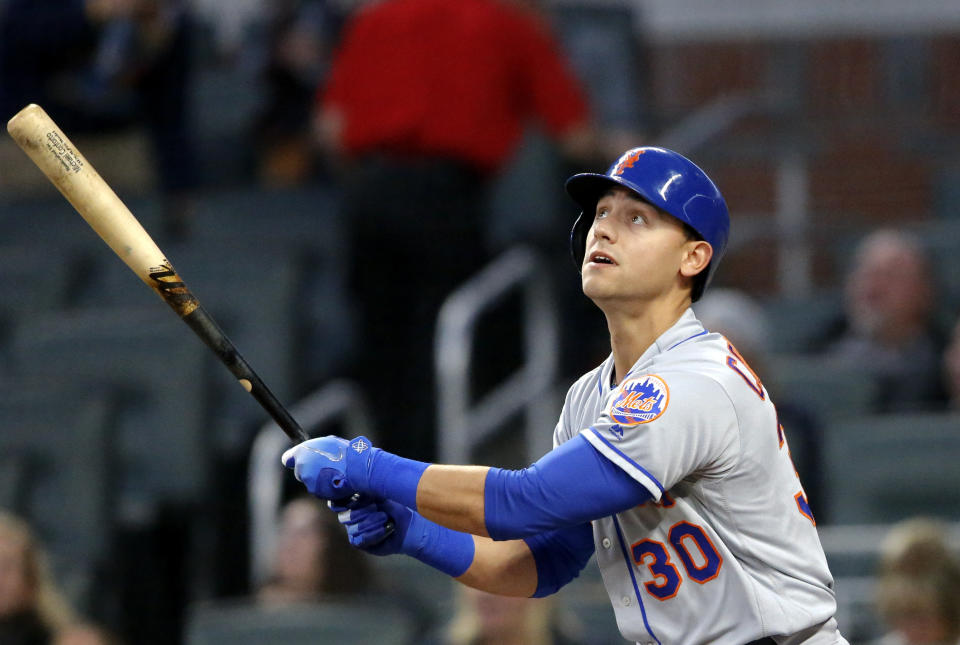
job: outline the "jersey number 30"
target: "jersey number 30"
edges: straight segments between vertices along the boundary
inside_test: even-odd
[[[672,526],[668,534],[668,539],[683,567],[687,577],[702,585],[718,576],[722,564],[722,558],[702,527],[687,521],[682,521]],[[678,592],[683,580],[676,566],[672,561],[668,549],[663,543],[649,539],[645,539],[632,545],[631,550],[634,561],[638,566],[647,566],[654,579],[643,584],[649,594],[661,601],[673,598]]]

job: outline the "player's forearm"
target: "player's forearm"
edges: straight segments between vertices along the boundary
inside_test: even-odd
[[[458,531],[500,540],[518,539],[552,530],[576,525],[629,508],[650,499],[650,492],[598,453],[583,437],[578,437],[549,453],[528,468],[514,471],[478,466],[429,465],[380,452],[371,469],[372,493],[376,496],[393,499],[413,508],[433,522]]]
[[[537,589],[538,579],[536,564],[528,545],[522,540],[496,542],[488,538],[474,535],[475,554],[473,562],[465,573],[456,579],[461,583],[471,587],[492,593],[509,596],[531,597]]]
[[[431,465],[424,471],[416,491],[416,509],[425,517],[443,526],[478,536],[488,537],[484,506],[484,487],[489,467],[473,466],[461,466]]]

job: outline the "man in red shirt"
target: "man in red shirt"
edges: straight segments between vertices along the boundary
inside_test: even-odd
[[[372,402],[385,447],[402,445],[405,454],[433,458],[433,383],[408,378],[407,374],[430,374],[434,323],[442,299],[483,265],[486,258],[482,244],[487,182],[511,156],[528,126],[536,125],[555,140],[563,153],[582,157],[593,143],[586,99],[545,21],[535,12],[505,0],[390,0],[364,7],[347,26],[325,87],[318,92],[317,132],[325,148],[337,158],[347,226],[351,229],[352,281],[360,306],[363,351],[354,367]]]
[[[448,158],[465,163],[482,172],[495,171],[511,154],[529,120],[538,122],[553,136],[574,150],[587,135],[587,101],[542,17],[504,0],[391,0],[363,9],[348,26],[325,88],[321,92],[320,126],[325,143],[349,157],[386,151],[400,155]]]

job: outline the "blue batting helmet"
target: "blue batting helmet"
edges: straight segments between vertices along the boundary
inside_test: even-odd
[[[582,173],[570,177],[565,184],[566,191],[583,210],[572,228],[570,240],[571,250],[576,266],[581,269],[586,247],[586,237],[593,220],[593,213],[601,196],[612,187],[623,187],[689,226],[713,248],[713,255],[708,267],[695,279],[692,294],[693,303],[699,300],[712,277],[725,250],[729,233],[729,216],[725,201],[715,184],[698,166],[680,154],[666,149],[653,147],[640,147],[626,151],[604,174]]]

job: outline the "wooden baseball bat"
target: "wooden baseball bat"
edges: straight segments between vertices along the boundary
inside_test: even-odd
[[[295,443],[307,440],[308,436],[239,353],[232,343],[179,277],[163,253],[127,207],[40,106],[31,103],[8,121],[7,130],[17,143],[86,221],[143,282],[153,289],[204,342]]]

